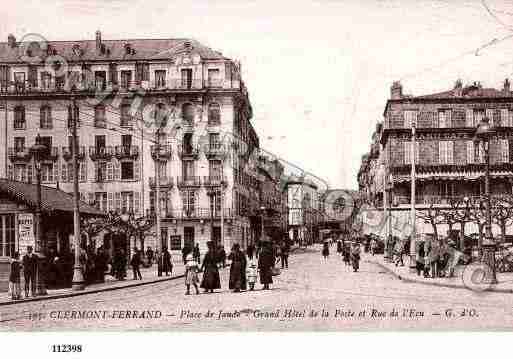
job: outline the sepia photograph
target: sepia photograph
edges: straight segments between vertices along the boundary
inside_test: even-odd
[[[513,327],[513,2],[497,0],[356,0],[238,1],[42,0],[38,2],[3,2],[0,29],[0,338],[15,333],[68,333],[131,332],[202,333],[287,332],[468,332],[511,331]],[[71,341],[54,340],[46,349],[47,353],[85,354],[82,340]]]

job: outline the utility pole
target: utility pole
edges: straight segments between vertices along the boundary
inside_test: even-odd
[[[415,123],[412,123],[411,159],[411,221],[412,227],[410,245],[410,271],[415,271],[416,265],[416,167],[416,132]]]
[[[77,137],[77,113],[78,115],[76,100],[74,96],[72,98],[72,108],[70,112],[72,129],[72,144],[73,178],[73,195],[74,211],[73,215],[74,229],[74,265],[72,285],[72,290],[76,291],[85,290],[85,283],[81,265],[80,262],[80,223],[79,200],[78,165],[78,151],[79,149]]]
[[[160,200],[160,134],[161,128],[159,123],[156,132],[156,154],[155,159],[156,157],[155,164],[155,200],[156,222],[156,229],[157,249],[160,253],[162,249],[161,228],[161,223]]]

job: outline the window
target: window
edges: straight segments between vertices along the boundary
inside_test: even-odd
[[[189,180],[193,178],[195,173],[194,168],[194,162],[192,161],[183,161],[182,164],[182,169],[183,179],[185,180]]]
[[[182,69],[181,72],[181,84],[182,88],[184,88],[188,89],[192,88],[192,69]]]
[[[96,90],[105,90],[106,88],[106,72],[104,71],[95,71],[95,86]]]
[[[182,196],[184,211],[189,213],[193,211],[194,211],[195,205],[195,192],[193,191],[185,191]]]
[[[160,210],[163,217],[164,217],[169,213],[170,213],[171,208],[171,204],[168,200],[168,195],[166,192],[162,191],[159,196],[160,204]],[[151,190],[150,195],[150,213],[154,214],[156,209],[155,208],[155,192]]]
[[[187,122],[190,124],[192,124],[193,123],[195,114],[194,107],[192,104],[188,103],[182,105],[182,117],[183,121]]]
[[[106,111],[104,106],[102,105],[97,105],[94,110],[94,123],[95,127],[105,128],[106,126]]]
[[[417,119],[418,111],[416,110],[405,110],[404,113],[404,127],[407,128],[411,128],[413,124],[414,125],[416,126],[417,124]]]
[[[500,110],[500,125],[504,127],[509,127],[511,126],[510,115],[510,111],[506,108],[504,108]]]
[[[53,174],[53,163],[42,163],[41,166],[41,181],[44,182],[52,182],[54,181]]]
[[[121,87],[125,89],[128,89],[130,86],[132,79],[132,72],[130,71],[124,70],[122,71],[121,72]]]
[[[219,133],[210,133],[209,136],[209,145],[211,149],[219,149],[220,145],[220,137]]]
[[[219,73],[220,75],[219,69],[208,69],[208,85],[209,87],[213,87],[220,86]]]
[[[106,136],[104,135],[96,135],[95,138],[95,147],[98,152],[106,147]]]
[[[42,72],[41,75],[41,85],[42,89],[47,90],[51,88],[51,77],[50,73],[46,72]]]
[[[211,178],[215,178],[220,179],[222,175],[222,164],[220,160],[211,160],[213,161],[209,161],[209,175]]]
[[[22,106],[18,106],[14,108],[14,129],[25,129],[26,127],[25,114],[25,108]]]
[[[122,135],[121,138],[122,146],[125,148],[130,148],[132,145],[132,135]]]
[[[158,88],[162,88],[166,86],[166,71],[164,70],[156,70],[155,73],[155,86]]]
[[[14,79],[16,90],[23,90],[25,85],[25,76],[26,76],[25,72],[14,72]]]
[[[48,154],[50,154],[52,147],[52,137],[50,136],[41,136],[40,138],[40,142],[44,147],[45,145],[45,151],[42,151]]]
[[[9,77],[10,71],[10,70],[9,66],[1,65],[0,68],[0,86],[2,89],[6,89],[8,86],[10,79],[10,75]]]
[[[15,241],[15,214],[5,214],[0,216],[0,256],[11,257],[14,253],[16,248]]]
[[[70,105],[69,107],[68,105],[68,120],[67,122],[68,128],[72,128],[73,120],[74,118],[77,122],[77,126],[79,126],[79,107],[77,106],[74,107]]]
[[[451,127],[451,111],[449,110],[439,110],[438,113],[438,127],[441,128],[446,128]]]
[[[96,171],[95,178],[97,182],[103,182],[107,181],[107,162],[102,161],[97,163],[96,164]]]
[[[14,146],[15,152],[20,152],[24,151],[25,147],[25,138],[23,137],[15,137],[14,140]]]
[[[485,112],[483,109],[475,109],[473,112],[473,126],[477,126],[481,121],[484,118]]]
[[[121,104],[120,122],[120,126],[123,127],[131,127],[132,125],[131,107],[130,104],[123,104],[122,106]]]
[[[439,158],[440,164],[453,164],[454,141],[440,141],[439,144]]]
[[[121,209],[122,213],[126,213],[131,212],[134,210],[134,196],[133,192],[121,192]]]
[[[208,124],[211,125],[219,125],[220,123],[220,105],[217,103],[212,103],[209,105],[208,114]]]
[[[182,249],[181,244],[181,236],[179,235],[171,235],[170,238],[170,250],[180,250]]]
[[[186,154],[192,154],[193,150],[193,141],[192,134],[190,133],[186,133],[183,138],[183,153]]]
[[[210,203],[210,212],[211,214],[213,210],[214,216],[218,216],[220,213],[221,209],[220,200],[221,196],[220,195],[220,191],[215,191],[214,197],[213,195],[212,197],[211,195],[209,205]],[[215,208],[214,206],[215,204]]]
[[[14,180],[22,182],[27,182],[27,176],[26,178],[27,172],[27,166],[24,164],[15,164],[14,167]]]
[[[126,162],[121,162],[121,180],[133,180],[134,178],[134,163],[131,161],[124,161]]]
[[[107,192],[96,192],[95,195],[95,204],[97,208],[104,211],[108,211],[107,203]]]
[[[40,128],[43,129],[52,129],[53,126],[51,112],[51,108],[48,106],[42,106],[40,110]]]

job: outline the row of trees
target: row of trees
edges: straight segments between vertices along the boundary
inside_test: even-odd
[[[418,217],[422,219],[428,224],[432,226],[435,239],[439,239],[438,225],[447,225],[451,234],[453,229],[459,230],[460,234],[460,249],[463,249],[464,243],[465,226],[469,223],[477,224],[479,237],[478,244],[480,248],[483,241],[485,225],[486,225],[486,197],[455,197],[446,199],[449,206],[441,207],[438,202],[430,204],[427,210],[417,212]],[[500,228],[500,238],[503,243],[506,237],[506,228],[510,226],[513,222],[513,195],[506,194],[499,196],[492,196],[490,201],[491,205],[491,213],[492,223],[496,225]]]

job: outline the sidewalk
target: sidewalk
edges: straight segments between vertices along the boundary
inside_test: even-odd
[[[478,265],[460,266],[456,266],[454,277],[448,278],[424,278],[422,275],[418,277],[416,272],[410,271],[408,259],[404,258],[405,266],[397,266],[393,263],[385,262],[382,254],[373,256],[369,254],[364,254],[363,260],[367,262],[376,264],[397,278],[405,282],[416,283],[435,286],[451,288],[466,289],[481,292],[486,291],[490,292],[513,293],[513,273],[497,273],[498,284],[479,283],[481,277]]]
[[[142,280],[133,280],[131,268],[127,269],[127,279],[123,281],[116,280],[116,279],[109,275],[105,275],[105,283],[101,283],[89,285],[82,291],[73,291],[69,288],[52,290],[48,290],[48,295],[45,296],[33,297],[16,301],[12,301],[7,292],[0,293],[0,306],[22,303],[24,303],[54,299],[72,297],[80,295],[104,292],[124,288],[134,287],[172,280],[183,277],[185,270],[183,263],[177,263],[175,262],[173,266],[173,271],[172,276],[167,276],[158,277],[156,264],[149,268],[141,268]],[[23,288],[22,289],[22,295],[24,295]]]

